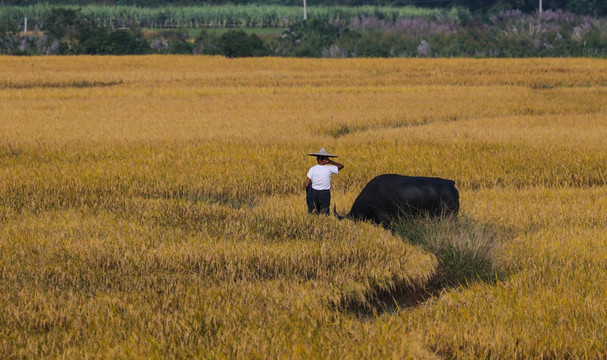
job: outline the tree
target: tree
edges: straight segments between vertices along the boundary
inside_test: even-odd
[[[229,30],[220,37],[218,44],[222,54],[228,57],[239,57],[262,56],[267,54],[267,50],[265,47],[263,42],[257,35],[253,34],[247,35],[243,30]]]
[[[337,27],[317,19],[310,19],[294,24],[284,31],[279,42],[277,52],[284,55],[290,55],[300,57],[320,57],[323,49],[329,48],[341,34],[341,29]]]
[[[80,9],[57,8],[53,8],[46,19],[45,24],[46,33],[51,37],[58,39],[61,43],[62,53],[77,53],[77,33],[82,24],[81,13]]]
[[[109,51],[108,35],[108,30],[103,28],[90,26],[92,27],[84,27],[80,29],[76,37],[79,43],[79,53],[86,54],[94,55],[99,54],[107,54]]]
[[[108,37],[108,53],[115,55],[142,54],[150,53],[150,47],[148,42],[143,37],[141,33],[138,29],[131,29],[127,30],[120,30],[111,32]]]

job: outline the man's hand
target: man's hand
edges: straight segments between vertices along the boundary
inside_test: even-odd
[[[304,188],[307,189],[309,185],[310,186],[312,182],[312,180],[310,178],[306,177],[306,179],[304,183]]]
[[[344,165],[341,164],[333,161],[333,160],[330,159],[326,162],[329,164],[337,166],[338,170],[340,170],[344,168]]]

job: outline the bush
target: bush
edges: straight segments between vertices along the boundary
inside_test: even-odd
[[[389,19],[366,16],[352,19],[348,28],[312,20],[297,23],[284,31],[276,47],[276,54],[286,56],[313,57],[404,57],[534,57],[583,56],[606,57],[607,25],[603,19],[582,16],[563,11],[554,11],[548,10],[539,15],[529,15],[519,11],[502,11],[487,18],[478,17],[462,22],[450,17],[439,17],[432,19],[413,18]]]
[[[395,44],[395,37],[387,34],[374,31],[360,32],[349,31],[340,37],[336,42],[337,46],[345,50],[350,56],[363,57],[390,57],[393,48]]]
[[[93,26],[89,26],[80,28],[76,35],[77,45],[73,47],[73,51],[79,54],[101,55],[104,54],[118,55],[139,54],[145,54],[150,52],[150,45],[141,35],[140,31],[136,29],[112,31],[106,29]]]
[[[276,49],[277,54],[286,56],[307,57],[318,57],[322,56],[322,51],[331,47],[341,35],[341,28],[321,21],[317,19],[313,19],[297,23],[286,29],[281,36],[280,40]]]
[[[108,30],[102,28],[94,27],[85,27],[80,29],[77,36],[77,40],[79,41],[79,53],[84,54],[96,55],[99,54],[106,54],[110,53],[109,38],[108,40],[109,35]]]
[[[193,50],[193,54],[208,55],[217,55],[221,53],[221,50],[219,46],[219,36],[213,34],[209,34],[204,28],[196,38],[194,43]]]
[[[227,57],[240,57],[263,56],[269,54],[262,40],[257,35],[253,34],[247,35],[243,30],[229,30],[220,37],[218,44],[221,53]]]
[[[108,39],[108,53],[114,55],[141,54],[145,54],[150,52],[150,47],[148,42],[143,37],[138,29],[131,29],[129,30],[119,30],[110,32]]]
[[[15,34],[4,35],[0,34],[0,54],[17,55],[54,55],[59,53],[59,42],[55,39],[53,39],[44,34],[40,34],[37,30],[32,34],[28,34],[27,36],[21,37]]]
[[[132,28],[128,30],[122,30],[112,31],[106,28],[97,26],[93,20],[81,13],[81,10],[69,8],[53,8],[45,20],[45,32],[50,38],[55,39],[59,42],[59,53],[64,54],[112,54],[116,55],[137,54],[144,54],[150,52],[150,45],[143,37],[140,30],[136,28]]]
[[[193,43],[188,41],[188,36],[187,32],[183,29],[179,29],[171,33],[173,34],[168,39],[168,53],[173,54],[193,54],[194,47]]]
[[[160,32],[159,36],[154,37],[150,42],[150,47],[153,52],[165,54],[194,54],[194,44],[188,40],[188,34],[186,30],[182,29],[178,29],[174,31],[169,30]]]
[[[78,53],[78,49],[77,37],[80,30],[87,27],[86,20],[82,15],[80,10],[64,8],[53,8],[45,20],[45,31],[50,37],[59,40],[59,45],[60,53],[65,54],[74,54]]]
[[[13,19],[8,19],[4,21],[0,21],[0,37],[1,39],[3,35],[11,33],[18,33],[20,28],[20,25]]]

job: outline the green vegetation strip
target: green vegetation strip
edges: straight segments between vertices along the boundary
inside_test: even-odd
[[[37,23],[41,28],[45,19],[53,8],[60,8],[81,9],[83,14],[89,16],[97,26],[110,27],[128,27],[134,24],[146,28],[165,28],[182,27],[191,28],[214,27],[285,27],[292,23],[303,19],[303,9],[298,6],[258,6],[254,5],[240,6],[233,5],[213,6],[175,7],[144,8],[132,6],[115,6],[89,5],[80,7],[70,6],[57,6],[38,4],[24,7],[12,6],[0,6],[0,23],[20,22],[25,17]],[[466,15],[469,11],[460,9],[426,9],[411,7],[385,7],[369,6],[353,7],[335,6],[323,7],[308,7],[307,13],[309,18],[314,18],[333,23],[347,24],[352,17],[367,16],[374,16],[393,21],[398,18],[409,17],[418,17],[431,18],[439,16],[460,17]]]

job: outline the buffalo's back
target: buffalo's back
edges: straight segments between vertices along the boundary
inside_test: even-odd
[[[388,219],[400,215],[411,216],[424,215],[437,216],[457,213],[459,209],[459,194],[455,186],[455,181],[434,177],[416,177],[393,174],[384,174],[374,178],[365,186],[355,201],[349,215],[355,218],[372,220],[383,223]]]

